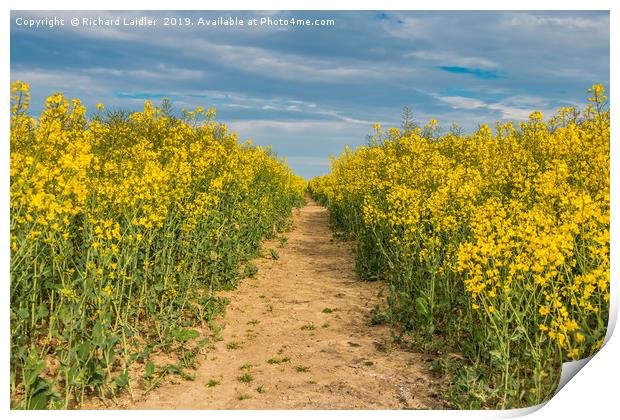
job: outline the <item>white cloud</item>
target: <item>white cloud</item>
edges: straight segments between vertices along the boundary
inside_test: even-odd
[[[279,52],[265,48],[246,46],[218,44],[202,39],[195,38],[184,40],[186,47],[179,53],[194,56],[198,54],[206,56],[224,65],[248,72],[256,73],[285,80],[322,82],[333,81],[358,81],[362,79],[384,79],[392,77],[402,77],[407,74],[400,69],[393,69],[388,71],[376,64],[363,61],[348,64],[342,63],[337,64],[331,61],[301,55]],[[165,38],[157,41],[159,46],[175,47],[179,42],[172,38]]]
[[[21,80],[30,84],[32,92],[40,97],[34,96],[32,104],[37,100],[41,100],[45,97],[55,92],[60,92],[64,93],[71,92],[78,86],[82,94],[79,98],[83,100],[85,96],[97,97],[103,99],[110,93],[103,83],[98,83],[96,79],[87,74],[43,69],[15,69],[11,68],[11,80]]]
[[[351,124],[370,126],[372,122],[351,117],[342,112],[334,110],[313,103],[295,99],[283,98],[260,98],[247,95],[233,94],[227,94],[226,99],[237,101],[235,104],[223,103],[218,106],[223,107],[235,107],[249,109],[258,109],[266,111],[278,111],[287,112],[295,114],[304,114],[308,115],[329,117],[332,119],[342,121]]]
[[[460,109],[471,109],[486,108],[487,104],[480,100],[466,97],[456,96],[441,96],[437,98],[447,104],[453,108]]]
[[[362,120],[346,116],[341,113],[336,111],[325,110],[315,111],[315,114],[329,116],[342,121],[352,124],[362,125],[367,126],[371,126],[372,122],[366,120]]]
[[[530,114],[534,111],[542,111],[547,117],[555,111],[549,107],[549,103],[547,99],[535,96],[525,95],[517,95],[507,98],[502,102],[488,102],[478,99],[459,96],[446,96],[434,95],[436,99],[448,105],[454,109],[461,109],[470,110],[474,109],[481,110],[489,110],[499,113],[501,119],[523,121],[528,119]]]
[[[522,28],[527,27],[563,27],[569,29],[599,29],[604,26],[608,25],[608,17],[603,18],[599,17],[595,18],[567,16],[543,16],[530,14],[520,13],[506,19],[506,23],[512,26],[517,26]]]
[[[131,69],[103,68],[99,67],[95,68],[88,68],[84,71],[89,74],[93,74],[98,76],[105,75],[121,78],[145,79],[158,80],[188,80],[203,79],[207,77],[207,73],[205,71],[171,67],[161,63],[151,69]]]
[[[535,109],[524,109],[497,103],[493,104],[488,104],[487,108],[494,111],[498,111],[500,114],[502,119],[522,121],[527,120],[529,116]]]
[[[232,120],[226,124],[236,131],[247,133],[278,131],[277,132],[299,134],[300,132],[325,133],[330,133],[336,136],[344,134],[348,134],[352,131],[350,124],[343,121],[292,120],[278,120],[253,119],[249,120]]]
[[[437,63],[468,67],[479,67],[492,68],[499,67],[497,63],[491,60],[485,58],[479,57],[461,56],[457,54],[450,52],[419,51],[418,51],[405,54],[405,56],[419,59],[432,61]]]

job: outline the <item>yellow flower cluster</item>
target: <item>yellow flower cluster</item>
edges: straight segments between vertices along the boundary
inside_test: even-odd
[[[139,337],[142,320],[155,323],[161,340],[164,332],[187,319],[189,309],[203,304],[219,286],[233,285],[240,276],[239,264],[255,253],[261,239],[286,226],[292,207],[304,203],[305,181],[295,175],[271,150],[238,142],[236,135],[214,120],[215,110],[199,108],[185,113],[182,119],[172,115],[168,102],[157,108],[147,101],[142,112],[108,111],[100,104],[91,118],[79,100],[69,100],[58,92],[48,98],[39,119],[28,116],[29,86],[17,80],[11,86],[11,268],[12,370],[19,379],[29,350],[36,347],[39,336],[53,337],[59,344],[53,353],[67,369],[87,369],[73,349],[83,343],[100,345],[91,332],[94,325],[106,326],[109,337],[119,336],[130,329]],[[85,390],[88,384],[74,382],[75,389]]]
[[[358,272],[369,278],[386,277],[392,282],[393,295],[390,300],[398,319],[411,328],[430,323],[430,332],[462,323],[462,319],[455,323],[450,314],[467,315],[471,337],[486,337],[489,341],[479,346],[492,353],[497,349],[505,361],[515,359],[519,343],[523,344],[521,351],[534,356],[524,362],[549,363],[558,358],[568,360],[588,356],[600,343],[606,332],[609,296],[609,114],[603,87],[595,84],[590,90],[590,105],[582,110],[563,108],[545,123],[540,112],[532,112],[529,121],[515,125],[498,123],[494,130],[484,124],[471,136],[452,133],[441,136],[427,134],[437,123],[405,133],[392,129],[383,132],[378,124],[369,145],[345,153],[333,161],[331,174],[310,181],[309,187],[315,197],[328,206],[335,221],[358,239]]]

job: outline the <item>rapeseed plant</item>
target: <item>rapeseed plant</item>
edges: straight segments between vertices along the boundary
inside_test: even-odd
[[[402,131],[394,128],[384,130],[378,123],[368,145],[352,150],[346,148],[340,157],[333,160],[331,174],[310,180],[309,191],[327,207],[336,226],[357,240],[357,271],[365,279],[386,278],[390,284],[389,306],[391,318],[407,329],[421,332],[431,344],[437,332],[451,338],[471,363],[483,367],[490,392],[497,396],[483,405],[501,408],[538,404],[551,397],[556,387],[562,362],[589,356],[599,348],[606,332],[609,309],[609,199],[610,119],[603,85],[594,85],[590,90],[589,106],[581,110],[565,107],[545,123],[541,112],[533,112],[526,123],[497,123],[494,130],[485,124],[469,136],[456,131],[440,136],[434,119],[425,127]]]

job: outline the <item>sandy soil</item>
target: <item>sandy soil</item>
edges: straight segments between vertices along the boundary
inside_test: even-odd
[[[135,409],[426,409],[441,408],[436,384],[429,372],[427,356],[391,347],[389,326],[370,326],[372,307],[385,300],[377,295],[386,284],[379,282],[364,282],[355,277],[352,244],[332,239],[327,210],[310,200],[307,206],[294,213],[294,229],[286,235],[289,241],[281,248],[277,241],[264,245],[277,251],[279,259],[260,258],[254,263],[260,268],[255,277],[243,281],[236,290],[224,293],[231,301],[225,316],[224,340],[217,343],[201,360],[194,381],[166,383],[149,393],[147,397],[122,406]],[[238,379],[246,373],[250,375],[247,383]],[[212,387],[205,386],[212,379],[220,383]]]

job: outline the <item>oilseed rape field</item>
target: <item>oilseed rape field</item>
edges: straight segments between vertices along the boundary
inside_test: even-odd
[[[214,109],[184,111],[182,117],[174,117],[166,100],[159,108],[146,101],[143,112],[106,111],[100,103],[91,118],[79,100],[71,100],[58,93],[49,97],[39,117],[29,115],[29,84],[17,80],[11,85],[10,154],[11,203],[10,372],[12,406],[33,409],[74,407],[90,395],[113,398],[120,390],[132,390],[131,368],[139,363],[143,377],[152,377],[163,372],[187,376],[182,367],[192,365],[195,351],[182,344],[198,340],[198,333],[189,327],[210,320],[223,304],[214,294],[218,290],[233,287],[241,277],[252,275],[256,268],[248,261],[258,252],[261,241],[288,227],[292,207],[303,206],[306,181],[295,175],[271,150],[240,142],[225,126],[214,121]],[[152,349],[179,346],[182,363],[158,366],[147,360]]]
[[[18,80],[11,84],[10,151],[10,401],[12,409],[122,408],[437,408],[500,409],[532,406],[550,400],[558,385],[563,363],[591,356],[602,346],[607,330],[610,294],[610,112],[604,86],[595,84],[588,90],[586,107],[561,107],[553,117],[534,111],[526,122],[482,124],[471,134],[454,126],[446,132],[435,119],[419,126],[406,111],[401,128],[386,128],[376,123],[367,143],[331,159],[331,172],[305,182],[270,148],[243,141],[216,119],[213,107],[177,111],[166,98],[157,106],[146,100],[139,111],[113,110],[100,103],[89,111],[80,101],[56,92],[48,97],[39,115],[33,115],[28,83]],[[180,380],[182,386],[157,395],[157,390]]]
[[[527,122],[480,126],[471,136],[456,129],[439,136],[437,121],[432,120],[423,128],[409,122],[401,129],[383,129],[378,123],[367,145],[345,152],[332,162],[331,174],[310,180],[309,189],[318,201],[329,208],[334,227],[356,241],[356,270],[362,279],[386,279],[390,285],[384,317],[401,326],[400,338],[439,355],[434,368],[451,376],[449,396],[458,408],[510,408],[535,405],[549,399],[556,390],[562,363],[590,356],[603,344],[609,312],[610,144],[610,117],[603,85],[594,85],[589,91],[589,105],[583,109],[561,108],[547,121],[540,112],[533,112]]]

